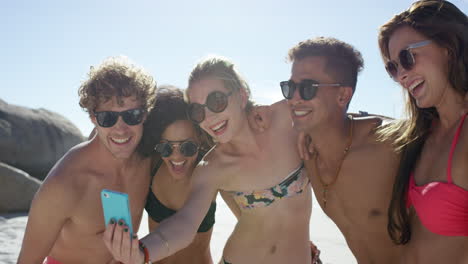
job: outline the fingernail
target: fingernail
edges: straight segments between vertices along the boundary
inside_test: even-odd
[[[128,228],[124,228],[124,232],[128,232]]]
[[[115,224],[115,220],[113,219],[111,219],[110,222],[110,224]]]
[[[121,226],[122,226],[124,221],[122,220],[121,220],[117,223]]]
[[[133,239],[137,239],[137,235],[134,234],[133,237]]]

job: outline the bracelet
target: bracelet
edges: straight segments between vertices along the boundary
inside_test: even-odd
[[[156,228],[155,232],[160,238],[167,249],[167,254],[169,255],[170,250],[168,241],[167,240],[163,234],[157,229]]]
[[[140,241],[142,240],[139,240],[139,246],[140,250],[142,250],[144,254],[144,260],[143,264],[151,264],[151,262],[149,260],[149,254],[148,250],[145,245]]]

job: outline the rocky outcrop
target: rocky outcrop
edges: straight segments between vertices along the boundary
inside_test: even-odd
[[[4,163],[0,162],[0,214],[19,212],[24,212],[29,210],[31,202],[41,183],[40,181],[30,176],[25,172],[8,165]]]
[[[73,146],[83,141],[84,138],[78,128],[61,115],[44,109],[31,109],[9,104],[0,99],[0,161],[26,172],[30,175],[42,181],[49,171],[58,160]]]

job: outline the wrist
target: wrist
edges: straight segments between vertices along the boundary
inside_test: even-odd
[[[141,241],[140,239],[139,241],[139,248],[142,253],[143,253],[144,257],[144,259],[143,264],[151,264],[150,260],[149,259],[149,252],[147,248]]]

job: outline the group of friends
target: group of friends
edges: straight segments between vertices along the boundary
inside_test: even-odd
[[[210,241],[215,221],[216,197],[220,194],[237,219],[237,223],[224,248],[220,263],[244,264],[251,263],[321,263],[319,252],[309,239],[309,225],[312,208],[312,192],[325,213],[339,228],[358,263],[468,263],[468,124],[464,123],[468,110],[468,17],[449,1],[422,0],[415,3],[380,27],[378,42],[385,67],[391,78],[400,84],[406,96],[407,119],[393,120],[378,115],[348,114],[347,110],[356,88],[358,73],[364,68],[361,53],[345,42],[329,37],[320,37],[304,40],[290,49],[288,56],[292,65],[290,79],[279,83],[284,99],[269,106],[256,106],[250,98],[250,88],[233,63],[222,57],[205,58],[192,69],[186,90],[171,86],[156,87],[156,82],[145,70],[121,57],[112,57],[90,70],[89,77],[79,88],[80,106],[87,111],[95,127],[94,135],[65,154],[52,169],[36,195],[31,207],[18,263],[168,263],[213,263],[210,248]],[[115,190],[129,194],[133,229],[138,231],[144,209],[148,214],[149,234],[143,238],[129,237],[127,223],[115,218],[105,226],[100,199],[101,189]]]

